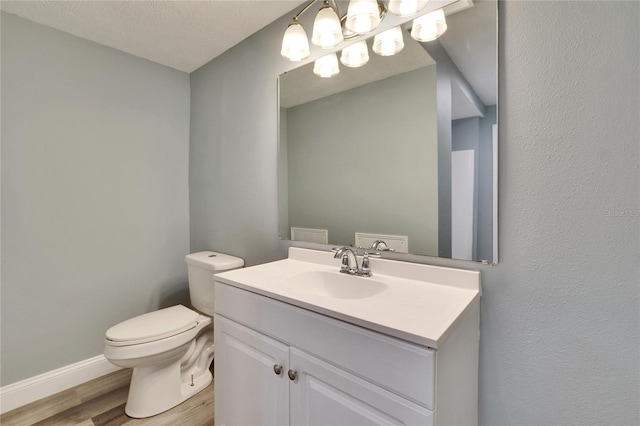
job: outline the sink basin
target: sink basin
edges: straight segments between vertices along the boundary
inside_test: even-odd
[[[316,271],[310,271],[297,274],[287,279],[287,285],[297,291],[309,293],[321,296],[343,299],[361,299],[373,296],[382,292],[388,289],[387,285],[370,277],[359,277],[336,272]]]

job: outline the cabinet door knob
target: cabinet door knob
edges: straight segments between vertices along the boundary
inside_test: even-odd
[[[288,370],[288,376],[291,381],[295,381],[297,378],[297,372],[293,370]]]
[[[282,372],[283,368],[281,365],[277,365],[277,364],[273,366],[273,370],[275,374],[279,376]]]

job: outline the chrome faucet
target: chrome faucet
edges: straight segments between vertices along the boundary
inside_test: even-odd
[[[342,247],[336,251],[334,258],[338,258],[341,259],[341,267],[340,272],[348,274],[367,277],[371,276],[371,270],[369,264],[369,258],[368,253],[364,252],[361,269],[358,265],[356,254],[357,254],[354,250],[348,247]]]

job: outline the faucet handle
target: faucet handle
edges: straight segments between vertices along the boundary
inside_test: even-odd
[[[334,254],[334,258],[339,258],[341,261],[341,265],[340,272],[345,273],[350,273],[350,265],[348,253],[353,251],[347,247],[343,247],[339,248],[333,248]]]
[[[361,267],[358,275],[362,276],[369,277],[372,275],[371,273],[369,257],[369,253],[365,252],[364,251]]]
[[[347,253],[343,253],[341,259],[341,269],[340,267],[341,272],[348,272],[350,268],[349,261],[349,257],[348,259]]]

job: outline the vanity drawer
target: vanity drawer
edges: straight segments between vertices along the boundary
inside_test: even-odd
[[[433,350],[341,321],[219,282],[215,282],[215,312],[219,314],[290,345],[301,349],[375,384],[391,391],[430,410],[434,409],[435,355]]]

